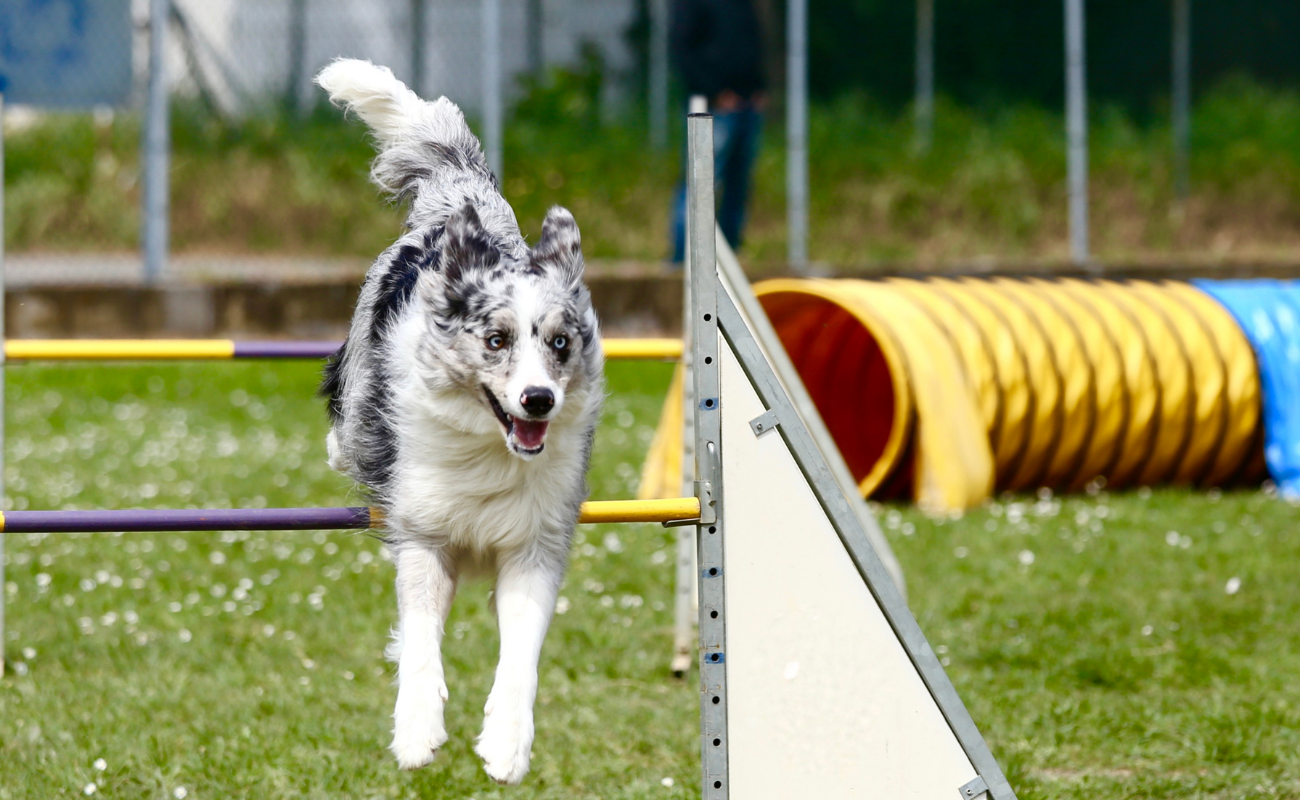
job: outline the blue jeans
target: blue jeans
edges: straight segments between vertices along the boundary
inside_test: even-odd
[[[715,181],[721,185],[717,223],[732,248],[740,248],[746,213],[752,168],[757,152],[762,123],[762,114],[751,107],[720,113],[714,115],[714,139]],[[673,262],[678,265],[684,261],[686,229],[686,187],[684,177],[676,189],[672,218],[672,234]]]

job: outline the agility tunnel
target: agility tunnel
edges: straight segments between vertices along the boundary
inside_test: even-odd
[[[1080,490],[1095,481],[1114,488],[1171,483],[1206,487],[1261,480],[1266,476],[1265,435],[1269,436],[1267,469],[1285,493],[1300,494],[1300,291],[1296,284],[1273,281],[1179,282],[934,278],[867,281],[776,279],[753,288],[865,498],[909,497],[937,512],[966,509],[1003,490]],[[677,438],[666,433],[680,418],[679,401],[670,398],[644,478],[644,496],[662,496],[677,488],[667,474],[677,463],[664,449]]]

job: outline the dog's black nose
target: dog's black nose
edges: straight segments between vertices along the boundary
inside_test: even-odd
[[[520,402],[526,412],[533,416],[542,416],[549,412],[555,405],[555,395],[550,388],[531,386],[524,389]]]

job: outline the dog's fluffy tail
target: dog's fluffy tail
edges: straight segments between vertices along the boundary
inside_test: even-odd
[[[338,58],[316,76],[316,82],[329,93],[331,101],[357,114],[369,127],[376,137],[379,154],[373,165],[372,178],[379,187],[400,199],[413,197],[418,191],[420,180],[432,177],[433,169],[439,166],[478,171],[490,176],[478,141],[469,129],[459,108],[444,96],[432,102],[422,100],[386,68],[364,60]]]

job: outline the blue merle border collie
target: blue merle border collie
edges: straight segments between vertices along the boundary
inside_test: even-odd
[[[602,353],[596,317],[585,285],[578,227],[569,211],[555,206],[546,216],[537,245],[530,249],[459,108],[447,99],[424,102],[384,68],[360,60],[338,60],[316,77],[333,101],[366,121],[377,142],[371,177],[382,190],[410,206],[404,234],[375,261],[363,284],[347,340],[327,366],[322,387],[332,425],[327,442],[330,465],[364,486],[384,515],[385,539],[395,564],[399,621],[388,655],[397,662],[398,689],[392,750],[401,768],[417,769],[431,762],[447,738],[443,712],[448,696],[440,649],[458,577],[471,572],[493,572],[501,652],[476,749],[491,779],[517,784],[529,770],[539,654],[554,609],[581,503],[587,494],[585,476],[604,391]]]

